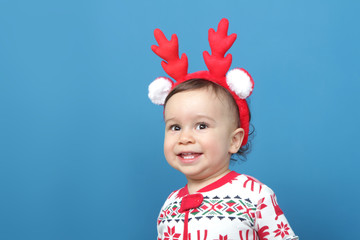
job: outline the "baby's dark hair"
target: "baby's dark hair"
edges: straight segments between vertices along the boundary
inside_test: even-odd
[[[222,96],[226,99],[229,104],[230,109],[236,111],[237,120],[237,126],[240,127],[239,109],[235,101],[230,92],[221,86],[213,82],[203,79],[191,79],[177,85],[174,89],[173,87],[172,91],[168,95],[165,100],[164,107],[170,98],[177,93],[191,90],[204,89],[210,89],[214,92],[216,96]],[[241,147],[238,152],[232,155],[231,160],[235,161],[238,159],[242,161],[246,161],[246,156],[251,150],[251,141],[253,137],[254,129],[253,125],[250,123],[250,127],[247,144]],[[251,114],[249,108],[249,121],[251,121]]]

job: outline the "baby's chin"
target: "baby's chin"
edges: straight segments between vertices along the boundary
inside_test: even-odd
[[[211,177],[216,175],[216,173],[211,173],[213,172],[206,169],[202,168],[191,167],[193,168],[188,167],[190,168],[183,168],[180,170],[179,171],[183,173],[187,179],[188,181],[197,182],[201,182],[206,181],[210,179],[211,179],[213,178]]]

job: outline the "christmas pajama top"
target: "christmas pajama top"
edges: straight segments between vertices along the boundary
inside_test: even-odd
[[[158,229],[158,240],[274,240],[292,240],[299,239],[295,235],[277,202],[275,194],[270,188],[249,176],[237,173],[233,171],[223,177],[215,182],[203,188],[194,194],[189,194],[187,186],[170,194],[163,206],[160,212],[157,223]]]

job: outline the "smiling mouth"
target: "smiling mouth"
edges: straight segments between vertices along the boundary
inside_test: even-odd
[[[202,153],[188,152],[186,153],[182,153],[178,154],[178,158],[179,157],[181,161],[188,163],[192,162],[198,158],[201,154]]]

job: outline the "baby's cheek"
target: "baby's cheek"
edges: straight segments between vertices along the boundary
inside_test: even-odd
[[[169,161],[172,155],[174,155],[172,146],[169,142],[165,141],[164,142],[164,154],[167,161]]]

